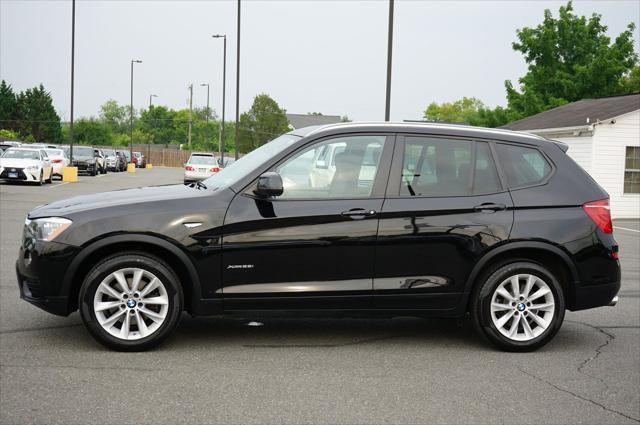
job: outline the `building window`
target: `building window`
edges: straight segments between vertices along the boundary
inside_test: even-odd
[[[630,193],[635,194],[640,193],[640,147],[633,146],[635,147],[626,147],[625,158],[624,188],[624,193]]]

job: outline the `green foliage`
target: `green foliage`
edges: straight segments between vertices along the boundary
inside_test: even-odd
[[[100,121],[108,126],[113,133],[123,133],[128,131],[130,124],[130,106],[121,106],[114,99],[110,99],[101,106],[99,115]]]
[[[624,76],[621,81],[621,93],[640,93],[640,66],[635,66],[629,73],[629,74]]]
[[[82,118],[74,122],[74,142],[80,144],[96,145],[100,146],[113,144],[114,140],[110,127],[100,120],[93,118]]]
[[[349,118],[349,116],[347,115],[345,115],[341,117],[341,122],[345,123],[353,121]]]
[[[3,80],[0,83],[0,128],[10,129],[13,130],[17,129],[17,123],[16,119],[17,115],[17,98],[11,86]]]
[[[19,133],[21,138],[27,139],[30,135],[36,142],[49,143],[60,143],[62,140],[62,135],[60,119],[54,108],[50,93],[45,90],[42,84],[40,86],[32,88],[20,93],[17,97],[16,119],[18,120],[16,129]]]
[[[253,104],[249,111],[242,114],[240,118],[240,124],[238,150],[244,153],[248,152],[281,135],[289,130],[288,121],[285,115],[286,111],[280,108],[276,101],[266,94],[260,94],[254,98]]]
[[[483,102],[473,97],[472,98],[464,97],[462,99],[454,102],[445,102],[441,104],[434,102],[430,103],[424,113],[424,118],[430,121],[454,123],[469,123],[472,118],[478,115],[478,111],[485,108]]]
[[[18,133],[12,130],[4,129],[0,129],[0,139],[9,140],[18,140],[19,136]]]
[[[509,108],[522,117],[528,116],[560,105],[586,98],[592,98],[624,93],[624,79],[638,62],[638,56],[634,49],[633,33],[635,26],[632,22],[627,26],[627,30],[618,35],[612,43],[610,38],[606,35],[607,27],[601,23],[601,15],[593,14],[589,19],[573,14],[573,2],[569,1],[566,6],[560,6],[558,19],[554,18],[549,9],[545,10],[543,23],[534,28],[525,27],[517,31],[518,42],[513,43],[513,49],[522,53],[528,65],[528,72],[519,79],[520,86],[517,90],[511,81],[505,81]]]

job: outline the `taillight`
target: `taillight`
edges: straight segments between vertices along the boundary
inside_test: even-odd
[[[62,163],[62,160],[60,159],[54,159],[53,158],[52,163]]]
[[[186,166],[185,169],[187,171],[194,171],[194,168],[191,166]]]
[[[610,212],[609,199],[604,199],[585,203],[583,206],[585,213],[589,216],[599,229],[608,234],[612,233],[613,228],[611,218]]]
[[[214,167],[209,170],[212,172],[219,172],[220,170],[220,168],[218,167]]]

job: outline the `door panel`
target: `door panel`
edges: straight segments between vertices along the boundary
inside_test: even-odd
[[[393,140],[386,135],[349,135],[329,138],[308,144],[271,169],[282,176],[284,191],[280,197],[265,199],[254,196],[251,187],[232,201],[225,219],[223,242],[223,293],[226,309],[346,309],[369,308],[371,304],[375,250],[378,222],[378,214],[381,209],[393,150]]]
[[[424,309],[447,310],[457,305],[473,265],[490,247],[508,238],[513,221],[513,205],[509,193],[504,191],[488,144],[464,140],[417,138],[402,138],[397,146],[387,192],[389,197],[384,203],[380,218],[374,278],[374,306],[378,308],[401,309]],[[483,194],[483,190],[493,190],[499,193]]]
[[[361,208],[370,211],[379,211],[382,205],[382,199],[274,201],[256,199],[240,194],[233,201],[226,216],[223,243],[223,272],[225,309],[294,309],[317,308],[365,308],[370,306],[374,255],[378,220],[375,214],[359,219],[343,216],[343,212],[355,208]]]

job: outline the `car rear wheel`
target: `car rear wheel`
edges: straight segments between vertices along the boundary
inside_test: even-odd
[[[87,276],[82,286],[79,297],[80,310],[84,324],[95,339],[106,347],[121,351],[142,351],[155,347],[167,338],[178,324],[183,307],[183,293],[178,278],[168,265],[158,258],[145,254],[133,252],[113,255],[95,266]]]
[[[472,300],[471,313],[476,329],[493,344],[507,351],[530,351],[540,348],[551,340],[561,327],[565,312],[565,304],[562,290],[555,276],[546,268],[538,264],[523,261],[503,265],[491,273],[476,292]]]

